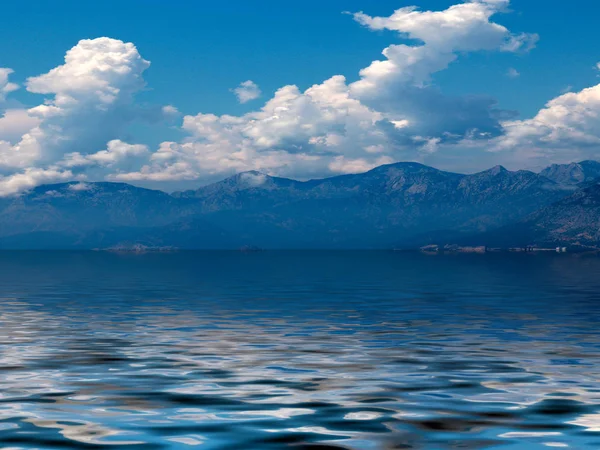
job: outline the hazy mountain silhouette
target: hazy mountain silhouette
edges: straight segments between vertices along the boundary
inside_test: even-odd
[[[550,167],[539,174],[528,171],[509,171],[500,166],[476,174],[466,175],[442,171],[416,163],[399,163],[378,167],[366,173],[338,176],[319,180],[301,181],[275,177],[253,171],[239,174],[196,190],[168,194],[161,191],[144,189],[121,183],[66,183],[40,186],[20,196],[0,199],[0,248],[104,248],[121,245],[173,246],[181,248],[237,248],[248,245],[264,248],[369,248],[414,247],[436,241],[453,242],[473,236],[483,240],[494,234],[510,241],[509,227],[519,227],[532,242],[563,238],[573,243],[573,236],[586,236],[586,243],[598,238],[598,223],[589,206],[597,186],[588,184],[599,163],[586,161],[578,164]],[[563,229],[568,221],[568,232],[550,231]]]

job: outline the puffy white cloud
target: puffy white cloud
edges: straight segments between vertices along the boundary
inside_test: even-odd
[[[190,134],[190,138],[183,143],[164,143],[158,151],[151,156],[151,164],[144,167],[137,176],[141,179],[171,179],[175,177],[194,178],[201,174],[230,173],[247,170],[260,170],[304,176],[328,172],[328,161],[341,153],[349,157],[362,154],[375,145],[392,144],[378,123],[384,119],[382,115],[370,109],[351,97],[344,77],[336,76],[303,92],[295,86],[286,86],[277,91],[274,97],[260,110],[241,116],[217,116],[210,114],[201,114],[184,117],[183,129]],[[118,179],[136,179],[136,174],[129,174]]]
[[[596,158],[600,155],[600,84],[577,92],[568,92],[552,100],[531,119],[508,121],[504,123],[504,134],[491,142],[493,151],[500,152],[514,153],[516,158],[526,163],[533,164],[536,160],[538,165],[542,165],[552,162],[570,162],[577,159]]]
[[[376,61],[361,71],[359,80],[348,84],[344,76],[337,75],[304,91],[293,85],[282,87],[261,109],[240,116],[204,114],[184,117],[183,128],[190,136],[181,143],[164,143],[140,171],[117,175],[122,180],[159,180],[192,179],[208,175],[255,169],[277,174],[304,177],[363,170],[381,163],[402,159],[417,160],[437,152],[442,144],[466,139],[487,139],[501,132],[500,120],[511,114],[496,109],[495,100],[484,97],[450,98],[427,84],[432,74],[447,67],[461,52],[485,50],[512,51],[526,48],[536,36],[512,34],[507,28],[491,21],[491,17],[508,6],[508,0],[465,2],[442,11],[420,11],[413,7],[399,9],[388,17],[371,17],[363,13],[354,14],[355,20],[373,30],[392,30],[419,42],[412,45],[392,45],[384,50],[386,61]],[[253,85],[247,82],[240,86],[240,94]]]
[[[262,93],[258,85],[249,79],[248,81],[242,82],[237,88],[233,89],[233,91],[237,97],[239,102],[243,104],[256,99],[260,97]]]
[[[182,130],[187,136],[179,142],[164,142],[154,151],[143,145],[125,142],[124,131],[131,121],[181,117],[174,105],[151,109],[137,107],[133,96],[144,87],[143,73],[149,66],[133,44],[107,38],[80,41],[65,57],[65,63],[40,76],[27,79],[27,90],[47,97],[43,103],[29,110],[15,109],[5,111],[0,123],[0,196],[53,179],[75,178],[154,182],[201,181],[241,171],[256,170],[267,174],[303,178],[364,171],[381,164],[402,160],[415,160],[456,170],[459,159],[465,168],[483,168],[486,164],[516,162],[527,166],[545,160],[559,162],[584,154],[592,155],[600,142],[600,86],[555,98],[531,120],[516,120],[513,113],[498,109],[494,99],[480,96],[448,97],[434,86],[435,75],[467,52],[486,51],[513,52],[531,50],[538,36],[513,32],[492,20],[494,15],[508,10],[509,0],[470,0],[439,11],[421,11],[414,7],[400,8],[387,17],[373,17],[361,12],[352,17],[369,30],[389,30],[408,42],[391,45],[383,50],[383,58],[368,65],[351,81],[338,74],[303,91],[294,85],[283,86],[260,108],[239,116],[202,113],[183,116]],[[249,79],[233,90],[242,104],[261,96],[259,87]],[[0,69],[0,100],[15,87],[9,83],[10,69]],[[513,68],[506,75],[513,78],[519,73]]]
[[[92,104],[95,109],[102,110],[120,102],[129,100],[132,94],[140,90],[144,85],[142,74],[151,64],[142,58],[133,44],[109,38],[99,38],[91,40],[82,40],[65,55],[65,63],[40,76],[29,78],[27,82],[27,88],[30,92],[55,95],[49,107],[39,107],[39,113],[43,115],[57,113],[56,107],[69,109],[79,107],[83,104]]]
[[[136,160],[145,159],[150,153],[148,147],[140,144],[129,144],[119,140],[113,140],[108,142],[107,149],[86,155],[76,152],[65,155],[65,158],[58,164],[68,167],[72,167],[96,165],[108,167],[115,167],[122,168],[125,161],[129,160],[134,163]]]
[[[429,82],[430,75],[444,69],[457,58],[457,53],[487,50],[515,51],[528,50],[536,43],[537,35],[521,34],[515,35],[505,27],[489,20],[493,15],[505,9],[509,4],[509,0],[480,0],[454,5],[443,11],[420,11],[415,7],[406,7],[396,10],[390,17],[372,17],[360,12],[353,15],[356,21],[372,30],[390,30],[399,32],[403,37],[420,41],[423,45],[393,45],[382,51],[387,60],[373,62],[370,66],[361,71],[361,79],[351,86],[357,96],[378,96],[385,95],[389,84],[408,83],[419,85]]]
[[[133,44],[107,38],[100,38],[91,40],[82,40],[65,55],[65,63],[40,76],[29,78],[26,84],[28,92],[51,95],[43,104],[29,109],[26,116],[23,111],[4,116],[3,122],[19,120],[23,128],[36,123],[34,127],[25,132],[13,146],[4,141],[0,145],[0,165],[5,167],[22,168],[52,164],[62,159],[63,155],[76,151],[83,154],[92,153],[105,146],[107,141],[118,136],[133,119],[142,115],[133,102],[133,95],[145,85],[141,74],[149,67],[149,63],[142,58]]]
[[[74,174],[68,170],[61,170],[57,168],[50,168],[46,169],[40,168],[27,168],[24,171],[0,178],[0,196],[6,196],[13,195],[42,184],[55,182],[73,180]]]
[[[138,168],[149,158],[148,149],[142,145],[130,145],[118,140],[134,120],[151,121],[180,116],[178,111],[174,106],[152,107],[135,105],[134,95],[145,87],[143,73],[151,64],[143,59],[134,44],[104,37],[81,41],[66,53],[64,63],[44,74],[29,78],[26,83],[27,91],[47,96],[44,102],[29,109],[7,109],[0,119],[0,174],[4,173],[0,195],[16,192],[15,186],[25,189],[39,182],[45,182],[54,178],[59,179],[88,171],[92,177],[103,178],[110,172],[130,171]],[[5,94],[15,89],[15,85],[8,82],[9,69],[0,69],[0,96],[4,99]]]
[[[26,109],[7,109],[0,118],[0,141],[5,141],[14,143],[19,141],[23,135],[29,132],[40,124],[40,119],[34,116],[30,115]]]

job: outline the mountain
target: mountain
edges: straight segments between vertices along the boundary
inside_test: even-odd
[[[539,210],[526,220],[524,224],[537,241],[544,242],[586,246],[591,245],[598,245],[600,241],[600,178],[596,181],[580,189],[570,196]]]
[[[543,170],[540,174],[541,175],[559,184],[574,186],[579,186],[600,177],[600,162],[587,160],[577,163],[553,165]]]
[[[416,163],[397,163],[379,167],[362,174],[345,175],[325,179],[302,182],[273,177],[255,172],[244,173],[200,189],[176,194],[180,198],[196,198],[207,220],[255,245],[263,247],[322,248],[375,248],[410,245],[429,240],[431,235],[449,230],[460,233],[470,233],[500,226],[520,218],[568,194],[565,188],[542,176],[528,171],[511,172],[500,166],[474,175],[464,175],[442,171]]]
[[[124,183],[73,183],[67,183],[39,186],[26,194],[15,198],[9,202],[5,200],[0,219],[0,235],[9,235],[17,232],[50,231],[71,231],[95,229],[118,226],[126,226],[137,227],[165,225],[194,211],[192,207],[161,191],[138,188]]]
[[[165,226],[196,213],[195,205],[190,202],[183,201],[161,191],[140,188],[122,183],[87,183],[72,182],[40,186],[21,196],[5,199],[0,204],[0,247],[31,248],[91,248],[106,243],[120,240],[119,236],[127,229],[144,229]],[[94,234],[98,239],[90,239]]]
[[[255,246],[263,248],[369,248],[414,247],[435,242],[441,238],[457,241],[467,236],[477,236],[515,224],[572,196],[574,187],[529,171],[510,171],[500,166],[475,174],[466,175],[443,171],[417,163],[398,163],[378,167],[365,173],[305,181],[274,177],[254,171],[239,174],[196,190],[168,194],[160,191],[144,189],[121,183],[66,183],[41,186],[19,196],[0,200],[0,248],[102,248],[140,244],[148,246],[173,246],[181,248],[239,248],[243,246]]]

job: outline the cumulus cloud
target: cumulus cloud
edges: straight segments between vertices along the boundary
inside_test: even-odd
[[[82,40],[65,55],[65,63],[40,76],[29,78],[27,82],[27,90],[33,93],[52,95],[52,97],[43,104],[29,110],[29,114],[40,119],[40,125],[30,133],[24,137],[33,162],[54,162],[70,151],[77,151],[87,153],[95,151],[105,145],[108,139],[118,135],[133,118],[133,95],[144,87],[143,73],[151,64],[142,58],[133,44],[107,38],[100,38],[92,40]]]
[[[74,174],[68,170],[61,170],[57,168],[50,168],[46,169],[40,168],[27,168],[22,172],[0,178],[0,196],[6,196],[13,195],[42,184],[55,182],[73,180]]]
[[[28,187],[33,183],[25,180],[47,181],[52,177],[62,178],[73,173],[62,168],[93,164],[115,169],[119,162],[131,160],[132,155],[140,157],[146,148],[138,145],[129,146],[117,145],[115,139],[125,132],[127,126],[134,120],[154,120],[179,114],[175,107],[170,106],[155,108],[142,107],[134,103],[134,95],[145,87],[143,73],[151,64],[142,58],[134,44],[109,38],[84,39],[66,53],[64,63],[41,75],[29,78],[25,85],[29,92],[46,96],[45,102],[31,108],[6,110],[0,120],[0,173],[5,174],[0,183],[12,188],[2,189],[0,193],[13,191],[12,186]],[[8,80],[11,70],[1,69],[0,74],[0,96],[16,88]],[[131,170],[134,166],[127,166],[120,169]]]
[[[552,100],[531,119],[508,121],[503,124],[504,130],[503,135],[493,140],[490,147],[492,151],[511,153],[522,162],[530,164],[536,161],[540,165],[556,162],[569,162],[580,159],[594,159],[600,156],[600,84],[577,92],[568,92]]]
[[[506,9],[508,1],[488,0],[462,3],[441,11],[420,11],[415,8],[401,8],[388,17],[372,17],[362,13],[354,13],[354,19],[371,30],[391,30],[418,43],[393,45],[383,51],[385,61],[375,61],[360,72],[358,80],[349,83],[343,75],[337,75],[304,91],[293,85],[281,87],[261,109],[240,116],[201,114],[184,117],[183,128],[190,136],[181,143],[165,143],[138,172],[118,175],[121,180],[154,180],[193,179],[201,176],[257,169],[281,175],[307,177],[362,170],[386,162],[403,159],[415,160],[437,152],[440,144],[468,139],[489,139],[502,131],[501,121],[514,117],[512,113],[497,109],[495,100],[488,97],[447,97],[429,83],[434,73],[444,69],[462,53],[472,51],[510,51],[527,50],[537,38],[533,35],[516,34],[490,20],[493,15]],[[239,88],[251,87],[248,82]]]
[[[242,82],[237,88],[233,89],[233,91],[242,105],[248,102],[259,98],[262,93],[258,85],[249,79],[248,81]]]
[[[375,61],[368,67],[361,71],[361,80],[353,84],[352,88],[359,96],[382,96],[389,85],[409,83],[419,85],[428,82],[432,74],[444,69],[457,58],[458,52],[469,52],[487,50],[497,50],[511,52],[522,50],[530,50],[538,39],[537,34],[513,34],[505,27],[490,20],[492,16],[506,8],[510,0],[477,0],[451,6],[443,11],[421,11],[414,7],[406,7],[398,9],[389,17],[372,17],[361,12],[354,14],[354,20],[372,30],[389,30],[398,32],[403,37],[419,41],[422,45],[393,45],[382,51],[386,59],[382,61]]]
[[[343,153],[347,157],[364,152],[364,148],[377,144],[389,143],[386,135],[378,123],[383,120],[382,115],[368,108],[355,99],[351,98],[344,77],[336,76],[320,84],[314,86],[302,93],[296,86],[286,86],[277,91],[274,97],[260,110],[241,116],[217,116],[210,114],[202,114],[184,117],[183,129],[190,134],[190,138],[184,143],[165,143],[151,158],[152,164],[143,168],[139,175],[140,179],[152,179],[183,176],[195,178],[202,172],[208,174],[258,169],[273,172],[299,175],[327,171],[327,162],[322,161]],[[134,173],[120,179],[134,179]]]
[[[493,20],[497,13],[508,12],[509,0],[470,0],[439,11],[423,11],[413,7],[400,8],[387,16],[376,17],[360,12],[351,15],[355,21],[372,31],[391,31],[397,42],[382,50],[383,58],[367,65],[352,80],[337,74],[304,90],[294,85],[283,86],[261,107],[241,115],[217,115],[203,112],[183,116],[181,129],[187,136],[178,142],[164,142],[154,150],[126,139],[124,131],[131,121],[182,117],[173,105],[147,109],[135,104],[135,94],[145,87],[143,75],[150,65],[133,44],[107,38],[84,40],[67,52],[64,63],[44,74],[27,79],[26,90],[46,97],[44,102],[34,108],[5,110],[0,120],[0,195],[15,193],[41,183],[66,179],[161,182],[201,181],[242,171],[258,171],[266,174],[304,178],[365,171],[375,166],[405,159],[456,168],[457,160],[465,167],[514,161],[531,165],[543,160],[559,162],[595,153],[600,143],[600,86],[573,93],[567,93],[551,101],[533,119],[517,120],[515,113],[500,109],[494,98],[483,96],[447,97],[435,85],[435,74],[446,69],[467,52],[526,52],[535,46],[537,35],[511,31]],[[261,94],[259,87],[249,79],[233,90],[241,104],[257,99]],[[0,100],[16,87],[8,81],[10,69],[0,69]],[[261,174],[249,176],[249,182],[260,182]],[[518,77],[516,69],[509,69],[506,76]]]
[[[107,149],[86,155],[76,152],[65,155],[64,159],[59,164],[66,167],[77,167],[95,165],[110,167],[115,167],[122,168],[125,161],[130,160],[132,163],[139,159],[143,159],[150,153],[147,146],[139,144],[130,144],[117,140],[112,140],[107,144]]]
[[[6,96],[10,93],[20,88],[17,84],[9,82],[9,77],[14,71],[8,68],[0,68],[0,104],[6,100]]]
[[[40,119],[29,114],[26,109],[7,109],[0,118],[0,141],[15,143],[21,140],[22,136],[29,132],[40,124]]]
[[[108,38],[100,38],[91,40],[83,40],[66,53],[64,63],[46,73],[27,80],[26,87],[29,92],[49,96],[43,103],[27,110],[7,111],[0,121],[0,169],[23,169],[33,167],[42,167],[57,163],[66,155],[75,152],[82,154],[92,154],[106,146],[107,141],[119,137],[134,119],[150,119],[155,114],[134,104],[134,95],[145,86],[142,74],[151,64],[142,58],[134,44]],[[157,114],[171,115],[177,110],[167,107]],[[15,133],[24,132],[19,139],[15,140]]]

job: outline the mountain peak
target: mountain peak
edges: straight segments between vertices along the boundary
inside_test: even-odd
[[[500,165],[497,165],[493,167],[484,171],[471,175],[474,176],[497,176],[501,174],[511,173],[504,166]]]
[[[592,160],[586,160],[578,163],[558,164],[554,164],[548,167],[541,172],[542,175],[559,184],[570,186],[580,185],[600,177],[600,163]]]
[[[500,174],[509,172],[504,166],[500,165],[496,165],[487,171],[489,173],[495,176]]]

